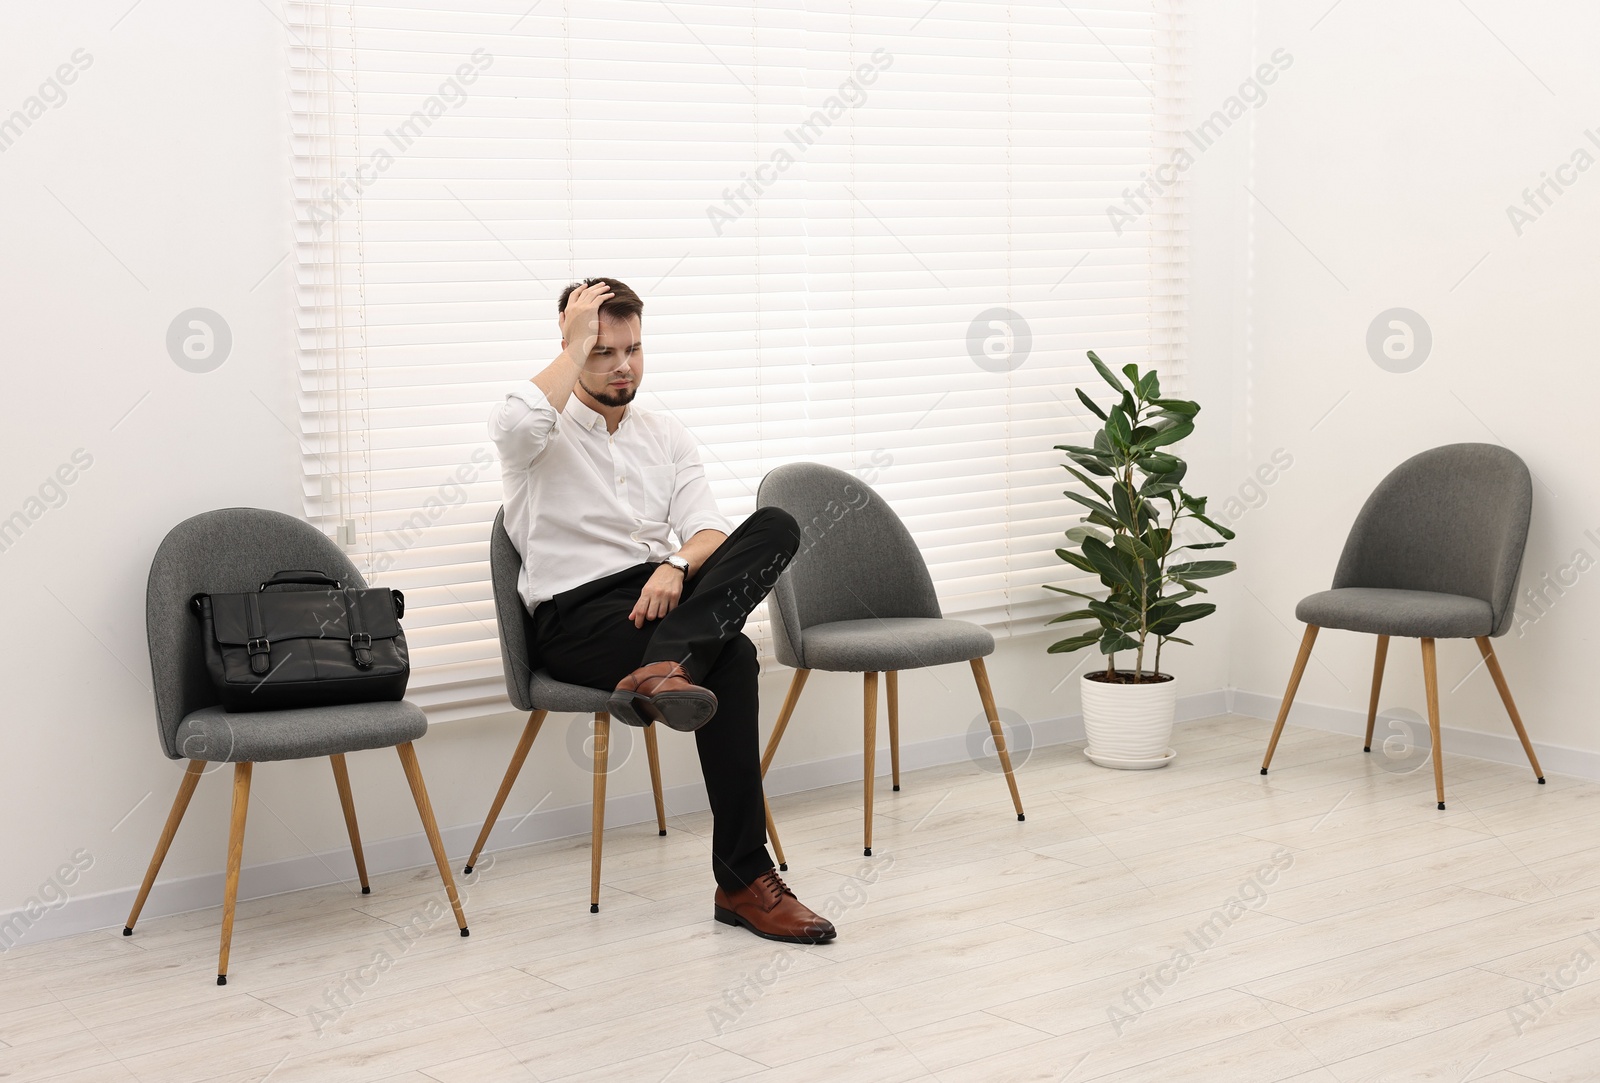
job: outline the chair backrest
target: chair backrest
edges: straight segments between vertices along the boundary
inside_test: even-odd
[[[1532,487],[1529,469],[1515,453],[1497,445],[1464,442],[1431,449],[1406,460],[1385,477],[1366,501],[1349,533],[1334,578],[1333,587],[1368,587],[1430,591],[1479,598],[1491,606],[1496,637],[1511,627],[1515,593],[1531,515]]]
[[[764,477],[758,490],[757,505],[779,507],[793,516],[801,531],[799,552],[771,591],[777,618],[772,622],[776,655],[784,665],[804,669],[804,629],[843,620],[904,617],[941,617],[939,603],[927,566],[910,534],[892,508],[869,485],[847,472],[814,463],[795,463],[775,468]]]
[[[532,620],[518,592],[522,558],[504,527],[504,507],[496,513],[490,544],[490,566],[507,696],[518,710],[533,710],[529,692],[530,677],[535,667],[532,656],[533,643]]]
[[[359,589],[367,584],[337,543],[309,523],[281,512],[252,508],[230,508],[205,512],[181,522],[166,535],[153,557],[147,586],[146,623],[159,735],[166,754],[173,759],[184,758],[176,739],[177,727],[190,712],[221,703],[206,666],[201,623],[188,606],[194,593],[226,593],[250,591],[279,570],[316,569]]]

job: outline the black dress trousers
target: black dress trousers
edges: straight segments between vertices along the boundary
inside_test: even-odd
[[[609,690],[640,665],[669,660],[682,664],[694,682],[710,689],[719,699],[714,718],[694,733],[713,818],[712,863],[718,885],[736,892],[774,866],[767,851],[758,730],[758,652],[741,630],[750,612],[768,593],[799,547],[800,532],[793,518],[779,508],[761,508],[734,530],[686,584],[678,605],[669,615],[636,628],[629,616],[645,583],[660,565],[645,563],[562,592],[538,607],[533,615],[536,656],[553,677],[566,682]]]

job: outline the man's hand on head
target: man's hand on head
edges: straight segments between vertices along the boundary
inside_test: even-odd
[[[569,356],[579,368],[585,367],[595,347],[599,332],[599,312],[602,305],[614,297],[609,286],[601,281],[574,291],[570,296],[561,320],[562,336],[567,345]]]
[[[677,606],[682,594],[685,576],[680,570],[664,562],[655,571],[642,589],[640,597],[628,618],[638,628],[642,628],[647,620],[657,620],[667,615]]]

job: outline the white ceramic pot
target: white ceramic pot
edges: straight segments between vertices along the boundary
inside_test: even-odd
[[[1087,742],[1085,753],[1090,760],[1102,766],[1124,769],[1151,769],[1165,766],[1176,757],[1170,743],[1175,713],[1176,680],[1131,684],[1116,684],[1092,680],[1087,673],[1080,680],[1082,705]]]

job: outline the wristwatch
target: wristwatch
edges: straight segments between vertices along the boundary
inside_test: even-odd
[[[665,558],[662,563],[669,565],[677,569],[687,578],[690,570],[690,564],[686,559],[678,555],[672,555]]]

